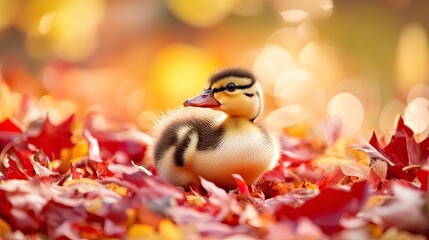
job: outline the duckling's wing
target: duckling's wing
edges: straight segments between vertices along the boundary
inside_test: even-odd
[[[179,108],[179,109],[167,112],[157,119],[154,129],[154,135],[155,139],[151,154],[156,165],[159,165],[159,161],[173,161],[176,166],[184,166],[186,161],[185,153],[200,150],[207,150],[214,147],[219,139],[222,130],[218,126],[219,120],[225,116],[223,113],[209,109],[193,108]],[[172,159],[164,159],[167,152],[174,147],[173,152]]]

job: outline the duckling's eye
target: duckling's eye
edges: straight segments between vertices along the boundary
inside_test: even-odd
[[[226,90],[230,92],[234,92],[237,88],[235,84],[233,83],[228,83],[226,86]]]

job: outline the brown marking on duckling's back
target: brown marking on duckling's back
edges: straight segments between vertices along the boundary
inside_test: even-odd
[[[171,147],[175,146],[178,140],[177,131],[179,126],[171,124],[160,134],[164,137],[161,137],[157,143],[155,143],[154,152],[154,158],[155,164],[161,159],[166,151]]]
[[[159,162],[170,147],[176,147],[174,154],[175,159],[174,160],[177,166],[184,166],[186,161],[184,158],[186,150],[187,150],[191,141],[190,134],[197,134],[198,138],[197,149],[199,151],[208,151],[214,149],[219,145],[224,133],[224,128],[221,126],[214,126],[214,123],[205,119],[200,119],[195,117],[191,121],[183,119],[177,120],[170,122],[163,132],[161,133],[162,137],[159,142],[155,143],[154,156],[155,163]],[[178,135],[179,129],[184,127],[189,127],[189,129],[183,138],[179,139]]]

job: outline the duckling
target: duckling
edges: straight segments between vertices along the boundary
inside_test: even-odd
[[[254,122],[263,112],[264,98],[262,88],[250,71],[236,68],[217,72],[209,78],[202,93],[184,102],[184,107],[168,112],[159,120],[155,127],[155,139],[152,151],[152,157],[161,177],[178,186],[199,186],[201,177],[214,183],[219,187],[226,189],[233,189],[237,187],[232,175],[240,174],[247,184],[253,184],[267,171],[275,167],[279,156],[279,144],[273,135],[264,127]]]

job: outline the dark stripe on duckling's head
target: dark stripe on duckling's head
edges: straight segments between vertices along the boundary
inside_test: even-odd
[[[231,69],[226,69],[218,72],[212,75],[209,80],[210,82],[210,86],[211,86],[215,83],[221,80],[229,77],[246,78],[250,79],[251,80],[251,84],[248,85],[248,87],[252,86],[255,82],[255,78],[253,74],[249,71],[244,69],[238,68],[229,68]]]

